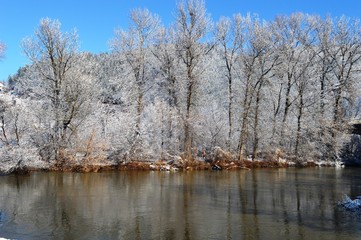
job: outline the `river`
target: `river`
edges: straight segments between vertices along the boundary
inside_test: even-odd
[[[354,196],[361,195],[361,178],[360,169],[309,168],[303,169],[292,169],[263,169],[232,171],[158,172],[125,171],[121,172],[85,173],[56,173],[36,172],[23,176],[0,176],[0,237],[11,239],[328,239],[361,239],[361,216],[336,207],[343,194]]]

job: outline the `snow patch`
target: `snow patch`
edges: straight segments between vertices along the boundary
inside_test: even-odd
[[[358,196],[353,200],[348,196],[345,194],[343,197],[343,199],[338,205],[347,210],[352,211],[361,211],[361,196]]]

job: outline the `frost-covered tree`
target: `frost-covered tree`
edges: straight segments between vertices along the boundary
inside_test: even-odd
[[[28,123],[30,122],[31,116],[29,112],[29,108],[25,102],[21,99],[16,99],[15,97],[8,94],[2,94],[0,98],[0,146],[3,146],[11,148],[17,147],[28,148],[30,147],[29,142],[29,128]]]
[[[59,21],[46,18],[40,21],[39,27],[35,32],[33,37],[24,39],[22,45],[24,52],[31,62],[33,66],[31,76],[23,79],[20,84],[36,100],[38,105],[34,107],[38,120],[35,124],[39,132],[38,136],[34,135],[34,142],[38,145],[40,149],[46,149],[47,154],[43,154],[43,158],[49,160],[54,159],[57,161],[63,160],[62,158],[65,150],[70,146],[72,138],[76,135],[77,129],[88,112],[89,103],[88,99],[94,94],[90,90],[92,86],[92,80],[81,74],[76,67],[76,57],[78,45],[78,36],[76,32],[69,33],[60,31],[61,25]]]
[[[144,96],[148,89],[149,74],[147,76],[148,66],[147,62],[148,60],[148,53],[147,48],[152,46],[153,39],[160,24],[160,21],[157,15],[153,14],[146,9],[136,9],[131,11],[130,15],[131,21],[128,31],[120,30],[115,30],[115,37],[111,42],[110,46],[112,51],[117,54],[123,59],[120,60],[126,62],[130,69],[130,73],[134,82],[134,86],[136,93],[136,119],[134,129],[134,134],[131,141],[132,145],[129,153],[133,154],[141,148],[142,115],[145,105],[144,100]]]
[[[360,64],[361,54],[361,27],[358,20],[349,19],[345,17],[341,17],[335,21],[332,32],[332,43],[327,52],[334,66],[331,72],[331,89],[330,93],[333,98],[333,107],[332,134],[333,140],[331,145],[334,156],[336,156],[340,145],[337,141],[337,136],[347,127],[347,123],[351,116],[352,109],[355,102],[357,92],[355,91],[357,82],[361,68]]]
[[[204,42],[212,27],[212,22],[206,11],[205,4],[203,0],[187,0],[187,1],[179,3],[176,13],[175,26],[175,46],[178,56],[185,68],[185,75],[183,76],[185,87],[185,109],[183,117],[184,121],[184,140],[183,149],[186,154],[188,159],[191,159],[191,150],[193,146],[193,137],[192,122],[194,115],[196,100],[195,97],[196,88],[199,88],[199,82],[202,76],[204,70],[201,64],[207,54],[212,49],[213,45],[208,42]]]
[[[278,66],[276,71],[279,83],[278,86],[283,88],[280,95],[283,105],[278,112],[278,120],[281,124],[277,127],[281,130],[276,134],[279,136],[279,140],[284,149],[291,152],[291,149],[294,148],[294,141],[289,141],[289,139],[296,135],[294,118],[291,114],[296,103],[297,102],[298,94],[296,90],[296,84],[302,76],[305,69],[312,64],[312,58],[307,63],[307,50],[311,43],[309,43],[309,35],[313,28],[307,24],[306,15],[299,13],[290,15],[290,17],[284,16],[277,17],[272,26],[272,30],[275,35],[276,46],[282,63]]]
[[[8,112],[9,104],[3,99],[1,99],[0,102],[0,120],[1,134],[0,140],[4,145],[8,146],[10,143],[7,130],[6,129],[7,122],[5,118],[8,116],[6,116]]]
[[[217,22],[215,36],[217,40],[219,47],[219,52],[223,59],[225,70],[225,75],[227,79],[228,83],[228,129],[228,133],[227,148],[231,152],[233,143],[232,143],[234,127],[233,128],[234,116],[234,82],[238,75],[237,70],[237,60],[243,52],[244,48],[245,40],[246,36],[245,36],[247,24],[247,19],[239,14],[236,14],[232,19],[223,17]]]
[[[168,122],[162,128],[164,131],[161,138],[162,139],[161,144],[163,150],[166,149],[173,154],[179,152],[179,144],[181,137],[179,129],[181,127],[178,122],[181,122],[181,110],[180,106],[181,90],[182,85],[180,79],[182,68],[179,67],[179,60],[174,43],[175,34],[174,29],[170,27],[171,28],[159,28],[155,40],[154,45],[151,49],[155,60],[153,64],[159,71],[162,79],[160,83],[160,88],[158,92],[159,97],[163,97],[164,101],[167,105],[161,104],[157,106],[166,108],[160,110],[164,122]]]
[[[252,56],[251,58],[254,64],[256,70],[253,75],[252,93],[253,97],[253,112],[251,120],[251,124],[253,132],[252,153],[252,157],[253,159],[257,158],[259,148],[259,144],[262,139],[260,139],[260,135],[265,129],[261,122],[265,123],[263,116],[267,116],[267,115],[262,108],[268,106],[263,103],[267,100],[266,98],[264,89],[272,80],[273,72],[276,67],[281,64],[280,57],[277,53],[277,48],[275,45],[275,39],[271,31],[270,33],[268,23],[262,22],[256,18],[251,24],[252,27],[250,33],[250,52],[246,53],[247,56]],[[266,138],[265,134],[263,137]]]

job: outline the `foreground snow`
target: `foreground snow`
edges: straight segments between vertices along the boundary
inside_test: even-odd
[[[361,211],[361,196],[357,196],[353,201],[349,196],[345,195],[344,195],[343,199],[338,205],[343,208],[350,211]]]

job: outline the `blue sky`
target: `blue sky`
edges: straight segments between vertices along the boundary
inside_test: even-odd
[[[80,51],[87,51],[96,53],[109,51],[107,43],[113,36],[114,29],[119,28],[126,28],[129,22],[129,10],[136,8],[148,8],[151,12],[156,13],[160,16],[164,24],[166,25],[173,21],[177,0],[63,0],[54,1],[46,0],[0,0],[0,41],[4,42],[7,46],[6,58],[0,61],[0,80],[6,80],[8,76],[16,73],[18,68],[28,63],[28,61],[23,54],[20,45],[22,39],[27,36],[31,36],[38,25],[41,18],[48,17],[54,19],[58,19],[62,24],[62,31],[69,31],[76,27],[80,38]],[[236,13],[246,14],[247,13],[258,13],[261,19],[272,20],[276,15],[283,14],[288,15],[293,12],[302,12],[312,14],[339,16],[343,15],[360,18],[361,16],[361,0],[355,0],[240,0],[206,0],[206,7],[211,16],[214,21],[218,20],[220,16],[231,16]]]

